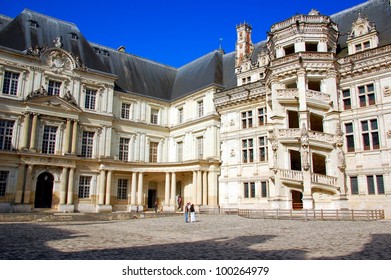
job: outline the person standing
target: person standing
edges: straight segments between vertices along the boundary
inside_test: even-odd
[[[195,211],[194,204],[191,204],[190,209],[190,220],[192,223],[195,222]]]
[[[187,203],[184,208],[185,208],[184,211],[185,222],[188,223],[189,221],[189,209],[188,204],[190,203]]]
[[[158,209],[158,201],[156,200],[154,205],[155,213],[157,213]]]
[[[177,201],[178,203],[178,210],[182,210],[182,198],[179,194]]]

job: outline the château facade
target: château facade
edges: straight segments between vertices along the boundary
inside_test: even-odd
[[[156,200],[160,211],[177,211],[177,196],[195,204],[199,208],[314,209],[384,209],[387,217],[391,216],[391,69],[391,2],[384,0],[371,0],[328,17],[313,9],[309,14],[301,14],[272,25],[264,42],[252,43],[252,26],[246,23],[237,25],[236,51],[228,53],[218,49],[180,68],[175,68],[129,54],[123,46],[116,50],[87,41],[75,25],[25,9],[16,18],[0,17],[0,212],[40,211],[45,209],[72,212],[142,211],[153,207]]]

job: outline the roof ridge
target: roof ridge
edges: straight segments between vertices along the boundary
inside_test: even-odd
[[[51,16],[50,16],[36,11],[26,8],[17,16],[24,14],[25,12],[29,12],[43,17],[46,18],[58,21],[59,22],[74,26],[75,27],[76,27],[79,32],[81,32],[80,31],[76,24],[72,22],[64,20]]]
[[[199,61],[202,59],[203,59],[208,56],[212,56],[211,55],[216,53],[220,53],[222,52],[218,49],[211,51],[210,52],[203,55],[193,60],[178,68],[178,70],[182,69],[183,68]]]
[[[154,60],[142,57],[131,53],[118,51],[118,50],[112,47],[107,46],[97,43],[89,41],[87,42],[93,47],[95,46],[105,48],[111,51],[113,51],[122,55],[125,55],[133,57],[146,61],[150,62],[156,65],[164,66],[164,67],[176,70],[179,68],[162,63],[158,62]]]

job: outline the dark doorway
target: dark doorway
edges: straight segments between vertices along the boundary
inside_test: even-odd
[[[36,186],[35,200],[34,207],[37,208],[51,208],[52,203],[53,185],[54,179],[53,175],[47,172],[44,172],[38,176]]]
[[[157,190],[149,189],[148,192],[148,208],[154,208],[155,202],[157,199]]]
[[[310,116],[310,130],[316,131],[323,132],[323,117],[319,115],[311,113]]]
[[[297,111],[287,111],[288,115],[288,124],[289,128],[299,128],[299,116]]]
[[[326,175],[326,157],[322,155],[314,153],[312,155],[312,163],[313,173],[321,174]]]
[[[301,171],[301,155],[299,151],[291,150],[290,151],[290,156],[291,170],[294,170]]]
[[[295,210],[301,210],[303,209],[303,205],[302,198],[303,196],[301,192],[292,190],[292,209]]]

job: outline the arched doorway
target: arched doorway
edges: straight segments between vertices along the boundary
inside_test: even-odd
[[[52,201],[53,185],[54,179],[53,175],[47,172],[44,172],[38,176],[36,185],[35,202],[34,207],[37,208],[51,208]]]
[[[295,210],[302,210],[303,208],[303,203],[302,199],[303,197],[302,193],[298,191],[293,190],[291,191],[292,195],[292,209]]]

